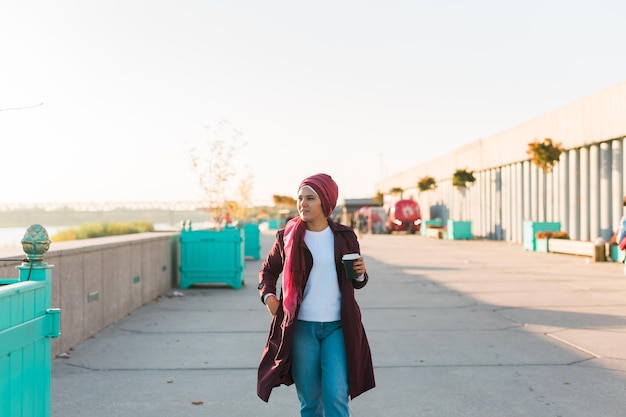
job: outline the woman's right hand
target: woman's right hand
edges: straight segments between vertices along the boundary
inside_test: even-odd
[[[269,295],[265,302],[268,310],[272,316],[276,316],[277,313],[280,306],[280,302],[279,301],[275,295]]]

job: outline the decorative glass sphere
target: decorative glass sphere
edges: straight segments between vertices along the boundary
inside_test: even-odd
[[[44,227],[38,224],[33,224],[27,229],[21,242],[23,250],[27,255],[28,259],[34,261],[41,261],[44,255],[49,249],[51,241],[47,231]]]

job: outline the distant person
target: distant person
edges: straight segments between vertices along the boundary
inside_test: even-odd
[[[297,207],[299,214],[277,233],[274,244],[259,272],[259,294],[273,318],[271,328],[258,370],[257,395],[267,402],[274,386],[295,384],[302,417],[349,417],[349,400],[374,387],[375,383],[370,348],[360,316],[354,290],[362,288],[368,283],[368,277],[363,257],[359,257],[352,266],[358,278],[349,280],[340,259],[345,254],[360,253],[359,243],[353,229],[334,222],[330,217],[338,199],[338,187],[334,180],[326,174],[317,174],[303,180],[298,189]],[[282,272],[283,278],[281,296],[276,296],[277,281]]]
[[[626,213],[623,214],[620,220],[616,236],[616,242],[619,246],[619,250],[626,250]],[[626,195],[623,200],[623,207],[626,207]]]
[[[283,227],[294,217],[291,213],[289,214],[288,214],[284,221]]]

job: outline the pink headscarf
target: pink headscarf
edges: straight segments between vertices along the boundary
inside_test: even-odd
[[[284,295],[283,304],[287,324],[290,324],[295,318],[295,311],[298,304],[302,297],[304,286],[305,263],[304,258],[304,253],[302,246],[306,229],[306,223],[298,216],[289,221],[286,225],[284,235],[285,262],[283,276],[283,291]],[[329,218],[336,206],[338,195],[338,187],[334,180],[327,174],[320,173],[309,177],[303,180],[298,188],[298,192],[305,186],[310,187],[317,194],[321,201],[322,208]]]

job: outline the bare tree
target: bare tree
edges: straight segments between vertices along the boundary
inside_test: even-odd
[[[248,213],[247,211],[248,207],[252,204],[252,193],[254,181],[253,177],[249,172],[245,177],[241,179],[238,187],[239,201],[239,212],[236,216],[246,219]]]
[[[242,133],[231,127],[227,121],[221,119],[216,128],[207,127],[208,139],[200,146],[192,146],[188,150],[194,172],[197,176],[199,185],[203,191],[206,202],[207,211],[212,213],[215,221],[219,223],[228,208],[228,186],[236,173],[235,159],[245,144],[241,142]]]

